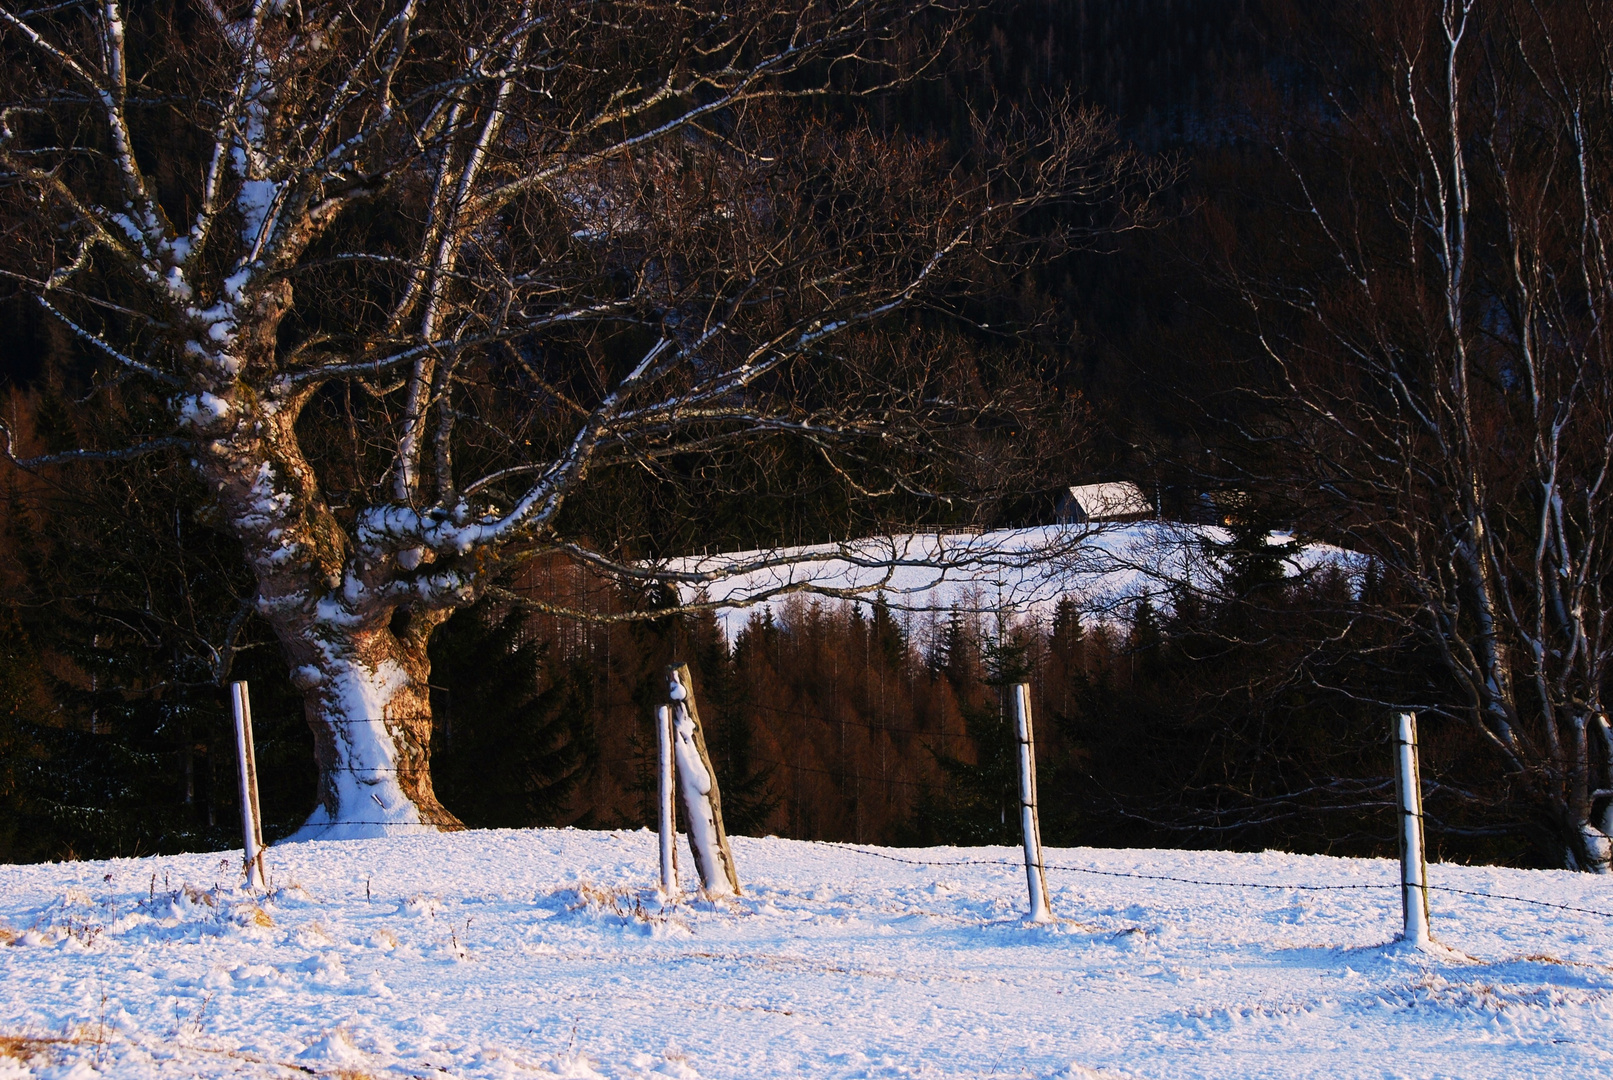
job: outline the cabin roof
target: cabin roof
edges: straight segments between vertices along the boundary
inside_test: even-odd
[[[1070,486],[1066,496],[1088,520],[1098,520],[1151,515],[1154,511],[1154,507],[1138,486],[1133,482],[1120,481]]]

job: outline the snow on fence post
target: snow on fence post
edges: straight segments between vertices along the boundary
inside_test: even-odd
[[[238,756],[245,863],[248,889],[263,888],[266,880],[253,739],[247,682],[235,681],[231,685],[234,720]]]
[[[731,850],[722,819],[719,788],[706,746],[692,691],[692,681],[686,663],[668,666],[669,695],[672,700],[674,743],[679,787],[683,800],[690,843],[703,887],[708,896],[739,894],[740,888]]]
[[[1415,713],[1399,713],[1396,728],[1396,780],[1401,860],[1401,885],[1403,916],[1403,931],[1401,939],[1420,949],[1430,944],[1430,914],[1428,896],[1417,738]]]
[[[1053,918],[1048,901],[1039,825],[1033,728],[1028,684],[1020,683],[1012,686],[1012,692],[1018,748],[1020,783],[1021,821],[1031,921],[1039,923],[1051,922]]]
[[[663,900],[669,900],[677,894],[673,728],[672,711],[668,706],[657,706],[656,721],[659,753],[658,824],[660,875],[659,891]]]

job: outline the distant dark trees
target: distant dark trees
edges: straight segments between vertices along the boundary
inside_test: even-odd
[[[1064,600],[1044,621],[1008,620],[966,612],[907,614],[887,608],[795,599],[749,617],[731,644],[723,641],[710,614],[672,614],[655,622],[612,626],[529,620],[526,631],[593,677],[583,699],[597,755],[559,813],[529,820],[636,826],[651,822],[654,745],[649,715],[662,694],[661,665],[674,656],[690,662],[726,796],[733,786],[735,831],[843,841],[914,843],[1014,843],[1017,779],[1000,688],[1020,678],[1030,681],[1038,733],[1047,842],[1288,849],[1381,855],[1393,849],[1387,723],[1382,709],[1327,688],[1344,681],[1374,679],[1385,686],[1418,663],[1360,613],[1383,601],[1381,581],[1334,567],[1292,578],[1258,526],[1242,525],[1215,552],[1225,571],[1204,593],[1180,595],[1163,608],[1144,602],[1102,620],[1084,621],[1075,602]],[[1480,808],[1437,787],[1428,800],[1437,842],[1447,854],[1515,860],[1527,854],[1506,826],[1515,809],[1502,800]],[[569,572],[527,583],[531,595],[610,608],[629,599]],[[1430,766],[1456,778],[1472,771],[1461,747],[1436,734],[1427,751]],[[477,722],[479,712],[454,708],[455,744]]]
[[[519,827],[562,820],[571,796],[596,764],[593,692],[597,684],[587,658],[563,655],[558,641],[529,634],[521,612],[474,606],[446,623],[431,642],[433,709],[438,739],[433,759],[437,788],[457,816],[474,827]]]
[[[1042,623],[1008,622],[963,612],[919,614],[798,599],[751,618],[730,644],[710,614],[676,613],[624,624],[588,623],[483,603],[455,615],[433,640],[434,759],[445,804],[472,826],[642,826],[653,818],[653,707],[664,695],[663,665],[675,658],[690,662],[734,832],[875,843],[1014,843],[1016,777],[999,684],[1022,676],[1032,682],[1048,843],[1255,847],[1382,854],[1392,850],[1384,710],[1320,687],[1363,682],[1411,694],[1428,683],[1397,683],[1419,660],[1358,613],[1384,601],[1385,583],[1328,573],[1282,579],[1251,525],[1218,552],[1228,569],[1212,595],[1179,597],[1165,609],[1141,603],[1103,621],[1086,620],[1065,600]],[[8,675],[0,725],[0,836],[9,859],[99,855],[234,845],[236,828],[231,740],[223,694],[174,643],[187,640],[185,627],[143,611],[146,577],[110,573],[114,552],[83,546],[99,532],[119,543],[115,522],[56,509],[31,542],[76,529],[87,539],[75,548],[102,585],[94,611],[64,621],[51,603],[19,606],[2,657]],[[248,620],[230,675],[252,679],[271,838],[291,831],[315,796],[294,692],[279,682],[276,654]],[[1485,775],[1471,748],[1434,724],[1424,760],[1440,779],[1427,804],[1440,851],[1470,857],[1524,859],[1506,792],[1482,807],[1456,796]],[[526,597],[606,612],[658,602],[559,564],[533,571],[520,587]],[[151,575],[170,557],[203,588],[206,547],[156,552],[148,545],[127,555]]]
[[[235,752],[224,687],[231,678],[251,680],[266,836],[277,840],[305,816],[313,778],[309,737],[271,637],[250,611],[251,588],[227,541],[195,515],[195,482],[181,470],[111,465],[66,471],[48,482],[13,470],[4,475],[0,521],[0,593],[8,610],[0,661],[6,669],[0,725],[0,857],[17,860],[226,847],[239,842]],[[6,405],[7,419],[23,444],[48,451],[82,437],[73,420],[116,438],[132,422],[118,407],[74,417],[61,407],[62,387],[48,384],[31,394],[13,393]]]
[[[1196,226],[1208,282],[1201,353],[1219,384],[1200,414],[1213,468],[1305,533],[1369,556],[1383,579],[1377,605],[1359,613],[1418,667],[1373,667],[1332,688],[1382,712],[1417,707],[1440,738],[1462,741],[1489,766],[1439,781],[1475,806],[1510,802],[1514,831],[1555,863],[1605,872],[1613,863],[1613,737],[1604,696],[1613,659],[1613,610],[1608,593],[1613,537],[1613,162],[1605,132],[1613,110],[1613,19],[1602,6],[1427,0],[1298,7],[1286,14],[1292,77],[1269,83],[1265,110],[1247,126],[1266,175],[1236,191],[1221,187]]]

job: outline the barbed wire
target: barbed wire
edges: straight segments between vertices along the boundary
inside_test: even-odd
[[[1044,863],[1043,869],[1111,877],[1162,881],[1218,887],[1275,890],[1333,891],[1352,890],[1397,890],[1403,887],[1400,883],[1314,884],[1233,882],[1196,879],[1167,875],[1102,870],[1093,868]],[[837,848],[865,855],[913,865],[930,866],[998,866],[1019,869],[1025,864],[1021,861],[993,860],[914,860],[844,844],[832,844]],[[1498,894],[1431,884],[1426,889],[1487,899],[1510,901],[1613,918],[1613,912],[1599,910],[1505,894]]]
[[[433,832],[442,832],[446,823],[421,821],[375,820],[343,818],[343,819],[314,826],[319,829],[342,828],[352,825],[367,825],[403,828],[417,828],[429,830]],[[448,826],[448,831],[468,830],[475,827],[460,824]],[[308,826],[305,820],[295,831],[299,831]],[[269,848],[287,839],[283,837],[268,846]]]
[[[384,826],[398,828],[417,828],[435,833],[445,832],[443,823],[430,823],[344,819],[340,821],[316,826],[316,829],[342,828],[359,825],[370,826]],[[291,834],[266,845],[266,851],[289,839]],[[458,831],[462,828],[469,830],[470,826],[450,826],[447,831]],[[307,827],[305,823],[296,827],[293,834]]]
[[[944,782],[944,778],[938,781],[909,780],[892,777],[887,778],[804,765],[799,763],[759,757],[747,754],[744,759],[747,766],[769,766],[785,768],[827,776],[833,779],[865,781],[876,784],[893,784],[912,787],[928,788]],[[641,757],[601,758],[600,765],[623,765],[643,766],[647,763]],[[746,779],[751,779],[757,774],[755,769],[751,769]],[[651,759],[648,764],[652,769],[655,763]]]
[[[1397,890],[1403,887],[1400,883],[1367,883],[1331,884],[1233,882],[1130,871],[1115,871],[1043,862],[1043,870],[1077,873],[1113,878],[1158,881],[1224,888],[1243,888],[1273,891],[1322,891]],[[819,840],[826,847],[909,865],[929,867],[984,866],[1023,869],[1023,860],[939,859],[913,859],[851,845]],[[1428,890],[1492,900],[1498,900],[1593,915],[1613,919],[1613,912],[1506,894],[1499,894],[1428,883]],[[441,831],[437,823],[345,819],[324,827],[342,827],[356,825],[422,829],[434,832]]]
[[[1166,881],[1208,886],[1253,888],[1272,890],[1288,890],[1292,889],[1321,891],[1371,889],[1396,889],[1400,885],[1373,883],[1333,885],[1229,882],[1186,878],[1177,876],[1101,870],[1094,868],[1043,863],[1043,869],[1089,874],[1108,877]],[[916,865],[960,866],[967,865],[999,866],[1013,868],[1023,868],[1023,861],[989,860],[965,860],[951,861],[915,860],[849,846],[835,845],[860,854]]]
[[[1109,871],[1095,868],[1043,863],[1043,869],[1107,877],[1170,882],[1210,887],[1294,891],[1390,890],[1403,888],[1399,883],[1320,884],[1231,882],[1135,872]],[[1517,896],[1428,884],[1426,890],[1493,900],[1497,900],[1587,914],[1613,919],[1613,912]],[[921,866],[993,866],[1020,869],[1022,862],[998,860],[949,860],[911,859],[833,842],[821,842],[843,850],[905,864]],[[816,768],[798,763],[752,758],[754,763],[809,772],[842,780],[854,780],[914,787],[933,787],[932,782],[880,777]],[[942,732],[879,726],[852,720],[843,721],[803,711],[754,703],[744,703],[751,707],[832,724],[840,723],[893,733],[938,735]],[[327,827],[357,825],[440,830],[439,823],[359,820],[347,819]],[[349,766],[326,766],[323,771],[380,774],[419,770],[388,767],[362,768]],[[327,718],[327,723],[344,724],[430,719],[425,715],[409,717],[366,718]]]
[[[1491,899],[1503,900],[1601,916],[1613,919],[1613,912],[1604,911],[1509,895],[1488,893],[1430,884],[1425,887],[1430,890]]]

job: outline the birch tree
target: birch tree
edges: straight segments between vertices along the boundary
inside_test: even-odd
[[[594,542],[567,519],[567,507],[614,469],[659,469],[677,455],[720,455],[767,439],[798,438],[861,494],[943,495],[940,429],[981,403],[933,355],[880,347],[880,333],[903,308],[945,301],[1023,250],[1017,224],[1032,210],[1070,199],[1102,206],[1129,183],[1131,164],[1093,113],[1055,107],[1039,122],[981,123],[975,159],[962,168],[936,145],[876,136],[844,104],[916,76],[935,60],[957,13],[905,0],[698,2],[551,0],[434,5],[409,0],[104,3],[0,6],[0,29],[12,57],[0,124],[6,227],[5,278],[59,324],[99,366],[94,393],[141,402],[151,418],[137,443],[29,457],[3,432],[12,460],[36,471],[151,454],[179,455],[207,486],[207,518],[237,541],[257,583],[256,610],[278,636],[316,738],[320,795],[302,836],[357,836],[459,824],[432,792],[427,644],[433,629],[524,557],[565,555],[620,576],[695,583]]]
[[[1610,349],[1613,164],[1606,130],[1613,115],[1613,20],[1602,6],[1511,0],[1426,0],[1410,4],[1360,4],[1337,16],[1356,32],[1349,62],[1330,56],[1327,72],[1350,71],[1350,84],[1331,83],[1330,111],[1297,122],[1278,145],[1290,177],[1284,236],[1236,260],[1265,365],[1253,380],[1261,421],[1242,436],[1265,451],[1260,481],[1312,506],[1307,526],[1328,539],[1369,554],[1410,603],[1387,613],[1440,658],[1451,695],[1401,703],[1462,725],[1484,749],[1515,805],[1529,807],[1526,827],[1569,866],[1607,872],[1613,853],[1613,739],[1603,695],[1613,654],[1607,586],[1613,563],[1613,354]]]

